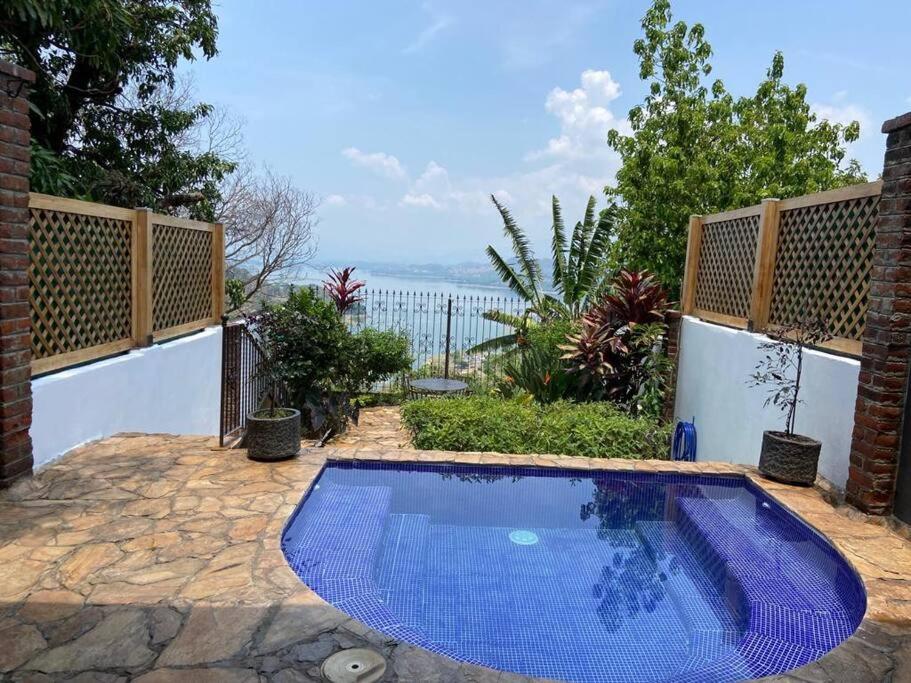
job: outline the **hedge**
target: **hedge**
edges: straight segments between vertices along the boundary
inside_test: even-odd
[[[411,431],[415,447],[420,449],[462,451],[485,451],[517,454],[534,453],[634,459],[667,459],[672,428],[647,418],[633,418],[621,412],[610,403],[580,403],[560,402],[542,405],[520,399],[508,400],[479,396],[445,399],[424,399],[405,403],[402,408],[402,422]]]

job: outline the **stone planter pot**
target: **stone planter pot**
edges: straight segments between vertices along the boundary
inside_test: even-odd
[[[248,415],[246,432],[244,444],[249,458],[258,461],[276,461],[291,458],[297,455],[300,450],[301,432],[301,415],[299,410],[285,408],[276,410],[281,413],[281,417],[270,417],[268,410],[257,411]]]
[[[776,431],[764,431],[759,464],[759,470],[766,477],[783,483],[807,486],[813,485],[816,478],[818,461],[821,447],[821,442],[804,436]]]

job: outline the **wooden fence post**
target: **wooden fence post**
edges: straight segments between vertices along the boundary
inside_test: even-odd
[[[152,231],[151,210],[146,208],[138,208],[133,222],[131,259],[132,287],[132,332],[134,344],[141,347],[149,346],[153,343],[152,256]]]
[[[703,230],[702,216],[693,214],[690,218],[685,269],[681,300],[681,310],[684,315],[691,314],[695,306],[696,285],[699,263]]]
[[[225,311],[225,237],[223,224],[219,223],[213,226],[212,235],[212,311],[213,323],[219,323]]]
[[[779,200],[772,198],[762,200],[761,205],[758,239],[752,285],[752,292],[748,328],[752,331],[763,331],[767,328],[769,321],[772,291],[777,251],[780,219]]]

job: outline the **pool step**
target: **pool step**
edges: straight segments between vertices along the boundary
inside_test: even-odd
[[[665,578],[664,582],[682,616],[684,622],[692,631],[738,631],[736,622],[723,603],[718,597],[713,585],[674,522],[666,521],[643,521],[636,523],[635,528],[649,550],[656,565],[662,572]]]
[[[690,636],[689,656],[678,671],[678,675],[699,670],[722,656],[726,657],[733,668],[743,658],[736,652],[741,636],[736,620],[717,593],[708,576],[674,522],[666,521],[642,521],[636,523],[635,528],[663,577],[663,583]]]
[[[283,549],[291,566],[302,580],[328,600],[356,593],[361,590],[357,585],[369,583],[371,570],[375,562],[383,529],[391,503],[391,488],[386,486],[354,486],[327,484],[312,492],[306,511],[297,517],[283,536]]]
[[[388,519],[381,551],[377,561],[376,583],[380,590],[381,599],[408,627],[420,624],[424,601],[425,582],[424,578],[430,534],[430,516],[425,514],[391,514]]]
[[[738,616],[745,637],[740,649],[773,643],[776,649],[789,652],[795,667],[819,655],[818,651],[805,649],[803,643],[814,642],[826,649],[833,647],[850,635],[860,617],[847,613],[836,591],[837,584],[849,585],[853,577],[843,576],[844,568],[833,560],[829,563],[832,569],[827,581],[809,582],[806,577],[818,575],[821,562],[827,561],[818,545],[811,543],[804,531],[802,543],[799,528],[789,527],[790,519],[778,524],[781,513],[751,497],[733,496],[725,499],[679,498],[676,504],[678,528],[698,556],[703,557],[717,588],[723,593],[731,610]],[[809,563],[815,563],[813,574]]]

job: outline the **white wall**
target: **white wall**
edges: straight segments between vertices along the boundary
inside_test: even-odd
[[[762,408],[767,392],[761,387],[748,387],[747,380],[763,356],[758,347],[767,337],[708,323],[686,316],[682,322],[675,413],[676,419],[695,420],[697,432],[697,460],[715,460],[758,465],[762,434],[765,429],[783,429],[784,415],[773,406]],[[797,408],[795,431],[823,442],[818,470],[821,475],[843,489],[847,480],[860,361],[815,351],[806,351],[800,396],[802,402]]]
[[[35,467],[45,465],[80,444],[121,432],[135,432],[213,435],[219,432],[221,359],[221,327],[213,327],[196,334],[83,366],[65,370],[32,381],[33,411],[31,434]]]

